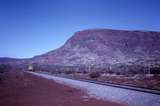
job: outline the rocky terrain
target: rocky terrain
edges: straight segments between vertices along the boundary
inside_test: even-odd
[[[74,68],[74,70],[78,70],[83,67],[88,71],[92,68],[92,70],[113,71],[123,72],[127,72],[132,71],[133,73],[142,72],[149,73],[153,71],[158,70],[160,66],[160,32],[148,31],[129,31],[123,30],[101,29],[90,29],[88,30],[78,31],[69,39],[67,41],[63,46],[57,49],[41,55],[35,56],[33,58],[21,60],[9,59],[0,59],[0,63],[15,64],[32,64],[40,66],[45,66],[50,67],[55,69],[55,67],[62,67],[70,69],[72,67],[78,67],[78,69]]]

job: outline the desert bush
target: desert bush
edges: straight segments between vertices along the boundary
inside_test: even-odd
[[[75,71],[67,70],[69,71],[65,71],[65,74],[73,74],[74,72]]]
[[[85,74],[89,73],[88,72],[84,70],[85,71],[77,71],[77,73]]]
[[[11,69],[10,65],[0,64],[0,73],[4,73],[5,71],[9,71]]]
[[[115,71],[116,75],[121,75],[121,72],[116,72]]]
[[[93,72],[89,74],[90,78],[96,78],[100,77],[100,73],[98,72]]]
[[[110,70],[108,72],[109,74],[113,74],[114,72]]]
[[[158,67],[153,67],[151,68],[150,69],[150,73],[153,74],[160,74],[160,68]]]

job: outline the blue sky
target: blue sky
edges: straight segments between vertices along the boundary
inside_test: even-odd
[[[10,57],[23,58],[27,58],[44,53],[59,47],[63,45],[67,39],[71,37],[74,32],[81,30],[93,28],[107,28],[114,29],[137,30],[149,30],[160,31],[160,0],[0,0],[0,57]]]

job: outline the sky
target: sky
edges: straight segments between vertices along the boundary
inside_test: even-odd
[[[74,32],[81,30],[96,28],[122,29],[127,30],[147,30],[160,31],[160,0],[0,0],[0,57],[28,58],[30,58],[36,55],[39,55],[58,48],[64,44],[66,40],[73,36]]]

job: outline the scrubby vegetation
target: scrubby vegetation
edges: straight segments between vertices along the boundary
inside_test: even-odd
[[[96,78],[100,77],[100,72],[92,72],[89,74],[90,78]]]
[[[8,71],[12,68],[11,67],[10,65],[0,64],[0,73],[5,73],[3,72]]]
[[[7,71],[11,70],[11,66],[9,65],[4,64],[0,64],[0,80],[1,82],[4,77],[3,73],[7,72]]]
[[[66,73],[64,74],[73,74],[74,72],[75,71],[68,70],[64,72]]]
[[[93,73],[93,78],[95,73],[103,74],[103,73],[107,74],[124,75],[128,76],[132,75],[141,74],[141,75],[152,74],[156,75],[160,74],[160,66],[156,66],[156,67],[154,66],[150,67],[138,64],[133,64],[127,65],[121,64],[117,64],[105,66],[103,68],[95,67],[97,66],[93,67],[93,66],[89,68],[85,66],[66,66],[50,65],[41,65],[33,64],[34,71],[41,71],[48,72],[54,74],[63,74],[61,73],[69,75],[70,74],[86,74],[90,73],[91,77]],[[89,72],[93,72],[91,73]]]

